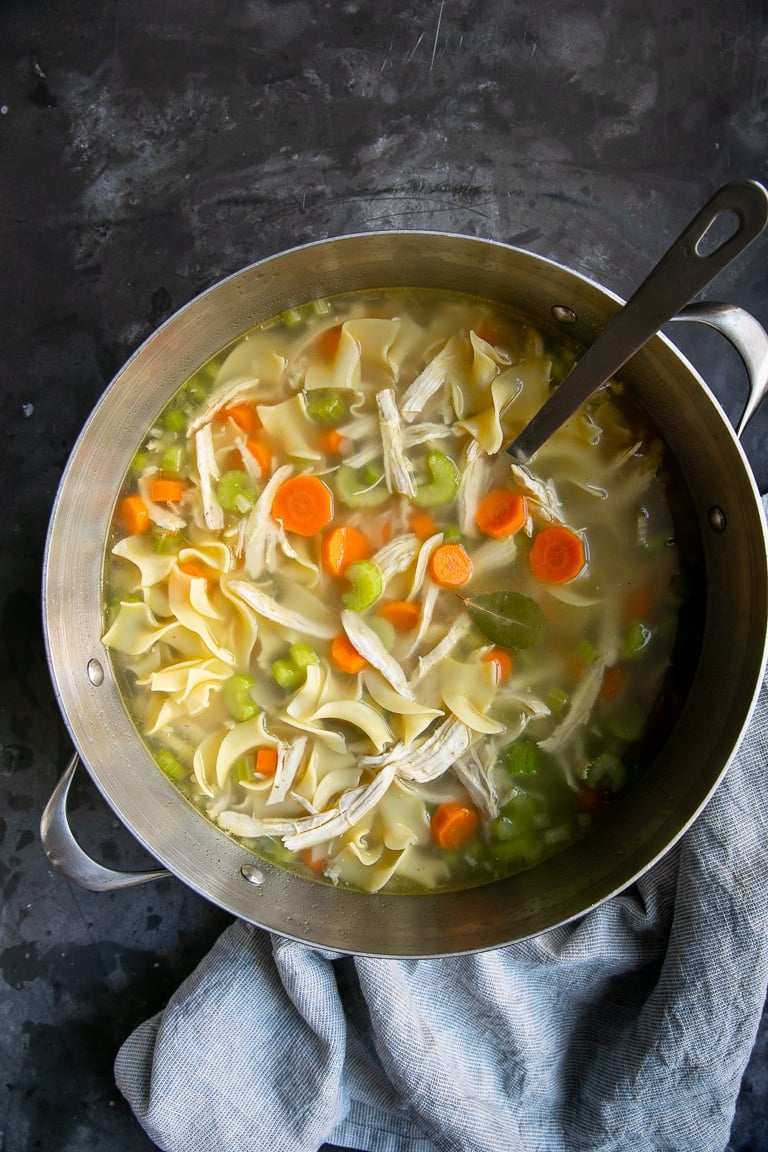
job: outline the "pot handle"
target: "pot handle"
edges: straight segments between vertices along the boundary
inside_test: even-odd
[[[671,319],[675,321],[687,320],[697,321],[715,329],[727,338],[739,354],[747,372],[749,383],[749,392],[745,407],[736,430],[737,438],[741,437],[747,425],[768,393],[768,334],[755,317],[745,310],[735,305],[713,301],[699,301],[688,305]]]
[[[130,887],[166,877],[171,874],[165,869],[148,870],[133,872],[121,872],[105,867],[91,858],[76,841],[67,818],[67,803],[70,786],[80,758],[75,754],[56,786],[43,811],[40,824],[41,838],[44,850],[54,869],[66,878],[89,890],[96,891],[105,891]]]

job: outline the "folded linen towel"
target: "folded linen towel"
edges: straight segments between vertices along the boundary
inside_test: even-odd
[[[298,944],[236,921],[160,1013],[127,1038],[116,1059],[116,1081],[148,1135],[166,1152],[315,1152],[325,1141],[366,1152],[670,1152],[724,1152],[741,1080],[753,1044],[768,984],[768,836],[768,684],[764,683],[750,728],[722,784],[702,815],[672,851],[633,886],[573,923],[496,951],[438,960],[406,960],[343,956]]]

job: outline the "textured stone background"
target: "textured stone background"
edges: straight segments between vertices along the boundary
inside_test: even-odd
[[[620,0],[433,0],[349,0],[232,0],[224,5],[192,0],[73,0],[68,5],[6,0],[0,8],[0,426],[5,434],[0,469],[7,520],[0,557],[0,833],[0,1051],[2,1152],[138,1152],[152,1147],[114,1090],[111,1067],[115,1048],[132,1027],[159,1007],[216,937],[228,918],[174,880],[104,896],[75,889],[50,871],[37,838],[40,812],[71,751],[49,684],[41,637],[39,589],[45,531],[59,477],[79,429],[112,375],[159,323],[210,283],[245,264],[298,243],[359,230],[405,228],[456,231],[510,242],[562,261],[626,296],[710,192],[730,179],[765,178],[768,110],[768,24],[764,0],[632,3]],[[144,856],[82,774],[73,791],[72,822],[84,845],[112,866],[137,866]],[[746,388],[738,357],[713,334],[686,328],[672,334],[701,368],[731,418],[740,412]],[[768,1148],[768,1029],[763,1025],[744,1082],[731,1143],[740,1152]],[[720,277],[709,295],[744,305],[768,322],[768,264],[763,240]],[[768,487],[767,414],[750,427],[744,443],[762,488]]]

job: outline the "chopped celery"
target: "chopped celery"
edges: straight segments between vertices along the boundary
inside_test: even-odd
[[[309,645],[298,642],[291,645],[290,650],[290,659],[297,669],[305,670],[311,665],[315,665],[319,663],[319,658],[316,652]]]
[[[164,451],[161,461],[161,467],[163,472],[172,476],[181,476],[186,466],[187,454],[183,445],[179,444],[170,446]]]
[[[350,590],[342,594],[342,600],[345,606],[354,611],[362,611],[376,602],[381,595],[383,588],[383,577],[380,568],[372,561],[357,561],[347,566],[344,570],[344,577],[353,585]]]
[[[375,484],[384,477],[384,468],[381,460],[372,460],[362,466],[360,473],[365,483],[369,485]]]
[[[586,665],[592,664],[597,657],[597,652],[591,642],[585,638],[578,645],[576,649],[576,656],[579,661]]]
[[[256,501],[258,494],[249,477],[244,471],[232,470],[222,474],[217,487],[217,497],[220,505],[224,509],[242,516],[247,514],[252,508]]]
[[[236,783],[253,782],[254,778],[254,773],[250,759],[246,756],[241,756],[234,764],[230,770],[230,775],[233,782]]]
[[[259,707],[251,697],[251,693],[255,685],[255,681],[253,677],[247,674],[235,674],[222,683],[222,701],[227,712],[236,722],[242,722],[252,718],[260,711]]]
[[[521,864],[532,863],[540,858],[543,854],[544,849],[540,833],[529,833],[504,841],[498,841],[494,848],[494,854],[497,860],[502,861],[507,864],[517,863]]]
[[[342,503],[350,507],[375,507],[385,502],[390,497],[386,484],[382,482],[383,472],[376,480],[368,482],[358,474],[356,470],[347,465],[342,464],[337,470],[334,477],[334,483],[336,494]]]
[[[561,688],[554,688],[548,694],[546,700],[546,705],[550,708],[551,712],[556,714],[562,711],[567,704],[569,699],[568,694]]]
[[[291,659],[278,659],[272,663],[272,675],[276,683],[281,687],[285,689],[292,690],[300,687],[306,678],[306,669],[297,667]]]
[[[414,502],[421,507],[431,507],[448,503],[454,499],[458,491],[460,480],[460,475],[458,467],[450,457],[439,451],[433,451],[428,454],[426,462],[431,479],[429,483],[418,486]]]
[[[458,525],[451,524],[445,526],[443,529],[443,539],[445,543],[456,542],[460,542],[462,538],[462,534]]]
[[[131,470],[134,474],[139,475],[142,473],[149,463],[149,453],[142,450],[135,455],[131,463]]]
[[[618,793],[624,785],[626,776],[624,766],[619,757],[609,752],[603,752],[592,761],[586,771],[586,781],[590,788],[605,788],[614,793]]]
[[[166,410],[161,417],[161,422],[166,429],[173,432],[178,432],[183,431],[186,427],[188,418],[185,412],[181,408],[173,407]]]
[[[161,748],[156,751],[154,755],[155,760],[161,770],[170,778],[174,780],[181,780],[187,775],[187,771],[173,754],[167,748]]]
[[[319,316],[324,316],[329,314],[332,310],[332,306],[329,300],[322,298],[318,298],[312,301],[311,301],[308,307],[313,313]]]
[[[540,770],[541,754],[536,742],[526,738],[519,738],[503,749],[503,765],[511,775],[534,775]]]
[[[636,619],[630,625],[623,639],[622,646],[622,656],[626,659],[632,659],[638,657],[647,646],[652,638],[652,630]]]
[[[515,838],[518,834],[519,830],[514,821],[505,816],[500,816],[493,820],[490,826],[490,832],[493,840],[502,841],[507,841]]]
[[[349,405],[347,396],[341,391],[337,389],[319,389],[310,393],[306,406],[307,416],[319,423],[329,426],[336,426],[348,418],[349,412]]]
[[[150,530],[149,536],[152,546],[154,552],[162,555],[176,553],[185,541],[185,534],[181,531],[174,532],[166,530],[154,524]]]

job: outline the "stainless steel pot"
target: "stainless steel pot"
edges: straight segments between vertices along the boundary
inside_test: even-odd
[[[109,805],[164,869],[127,875],[103,869],[78,848],[66,821],[66,796],[76,757],[48,805],[42,823],[43,844],[55,866],[88,888],[120,887],[171,873],[218,905],[257,925],[313,944],[373,955],[434,956],[493,948],[566,922],[626,887],[670,848],[700,812],[721,780],[750,718],[764,666],[768,601],[765,528],[759,496],[742,448],[707,385],[668,339],[656,335],[626,366],[621,376],[653,415],[686,477],[705,556],[707,602],[698,669],[682,713],[643,781],[619,802],[610,820],[559,855],[511,878],[464,892],[403,897],[341,890],[290,874],[256,858],[200,816],[157,769],[129,720],[102,643],[102,574],[107,532],[118,491],[140,439],[175,390],[206,359],[253,324],[308,299],[356,289],[411,286],[456,289],[515,306],[546,327],[568,319],[570,335],[588,346],[622,303],[611,292],[555,262],[502,244],[443,233],[391,232],[348,236],[301,247],[250,266],[202,294],[168,321],[137,352],[107,389],[76,443],[59,488],[50,525],[44,567],[44,619],[49,665],[57,697],[77,752]],[[729,332],[755,376],[768,361],[765,332],[745,313],[718,304],[698,317]]]

